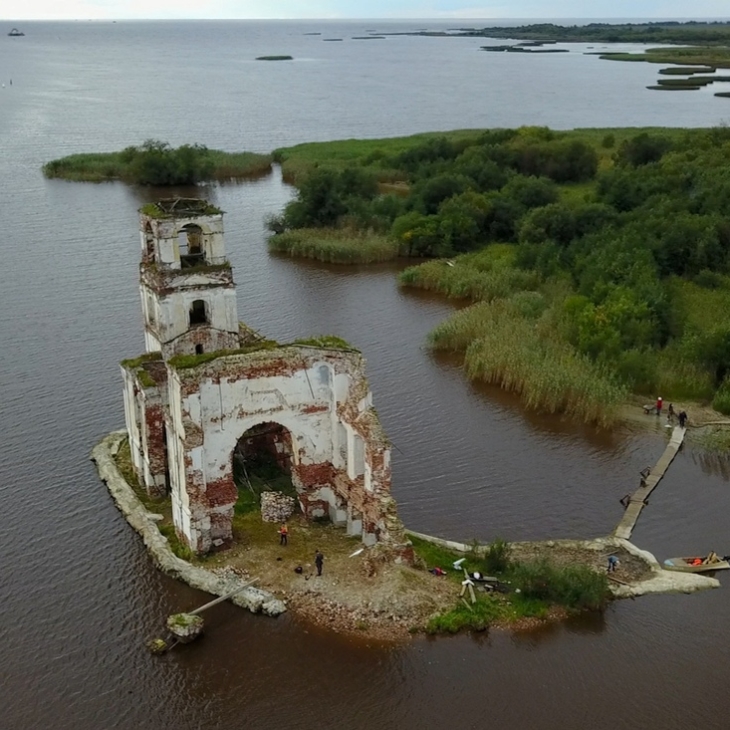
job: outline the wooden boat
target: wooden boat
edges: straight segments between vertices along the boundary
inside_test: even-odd
[[[697,573],[726,569],[730,569],[730,562],[724,558],[719,556],[715,552],[711,552],[706,556],[679,557],[664,560],[664,568],[670,570]]]

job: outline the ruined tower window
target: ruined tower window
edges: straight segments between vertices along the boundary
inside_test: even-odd
[[[147,224],[144,231],[145,241],[145,252],[144,257],[146,261],[150,262],[154,261],[155,255],[155,246],[154,235],[152,231],[151,226]]]
[[[189,313],[189,322],[190,326],[205,324],[209,323],[207,314],[206,305],[203,300],[194,300]]]
[[[181,268],[188,268],[201,265],[205,263],[205,259],[202,244],[202,230],[199,226],[192,224],[188,224],[181,229],[179,233],[178,243],[180,254]]]
[[[203,345],[198,343],[195,347],[195,354],[198,355],[203,354],[204,350]]]

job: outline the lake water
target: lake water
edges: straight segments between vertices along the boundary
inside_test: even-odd
[[[160,632],[165,615],[202,603],[207,597],[155,571],[137,537],[115,509],[87,456],[102,435],[124,425],[118,361],[144,349],[137,286],[137,207],[157,193],[116,184],[86,185],[44,180],[39,167],[49,159],[80,151],[116,150],[149,138],[234,150],[264,151],[304,141],[401,135],[432,130],[538,124],[556,128],[659,125],[712,126],[730,118],[730,102],[707,91],[661,94],[644,89],[656,81],[656,65],[601,62],[580,44],[567,53],[535,56],[478,52],[485,39],[390,36],[383,40],[355,41],[352,36],[452,26],[458,23],[194,22],[18,23],[24,38],[0,37],[0,209],[2,269],[0,336],[1,629],[3,656],[0,695],[3,728],[340,728],[484,728],[650,728],[726,728],[730,609],[726,590],[615,603],[607,612],[520,636],[500,632],[435,640],[418,639],[399,649],[339,637],[285,617],[271,621],[223,604],[210,612],[206,640],[162,658],[151,658],[142,643]],[[268,257],[262,219],[279,210],[292,195],[277,173],[256,182],[212,187],[203,192],[226,211],[226,242],[236,275],[240,318],[276,339],[336,332],[363,350],[377,408],[395,445],[393,490],[404,520],[412,529],[462,539],[580,537],[605,534],[622,514],[618,498],[638,483],[638,471],[662,454],[664,434],[597,431],[522,410],[513,396],[469,384],[453,361],[431,357],[424,347],[426,333],[454,309],[448,301],[398,290],[393,266],[347,269]],[[662,557],[712,548],[730,553],[727,518],[730,496],[727,463],[686,448],[676,460],[638,525],[634,541]],[[256,55],[291,54],[292,63],[256,63]]]

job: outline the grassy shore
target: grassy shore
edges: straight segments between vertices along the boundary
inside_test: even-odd
[[[271,252],[295,257],[314,259],[328,263],[345,264],[367,264],[392,260],[398,256],[398,244],[386,236],[354,231],[331,229],[298,229],[270,236],[268,240],[268,247]]]

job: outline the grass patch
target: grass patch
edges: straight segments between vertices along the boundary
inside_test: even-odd
[[[544,559],[525,562],[514,562],[510,559],[511,548],[509,543],[501,539],[495,540],[485,549],[483,559],[475,552],[463,554],[412,536],[411,541],[417,554],[429,569],[437,566],[447,570],[446,579],[460,584],[463,579],[463,571],[451,568],[455,560],[464,558],[463,566],[470,573],[478,570],[484,574],[497,576],[509,589],[507,593],[476,593],[476,603],[459,600],[453,608],[430,619],[425,628],[427,634],[456,633],[464,630],[481,631],[496,622],[509,623],[528,618],[548,618],[552,606],[559,606],[572,611],[599,611],[605,608],[611,596],[606,575],[583,565],[557,566]]]
[[[365,264],[392,260],[398,256],[398,244],[386,236],[372,233],[332,229],[297,229],[270,236],[268,240],[269,251],[295,257],[308,258],[329,263],[344,264]]]
[[[506,244],[495,244],[480,251],[460,256],[448,262],[440,259],[431,261],[405,269],[399,276],[399,282],[402,286],[423,289],[436,292],[455,299],[470,299],[476,301],[491,301],[498,298],[505,298],[518,291],[535,290],[540,281],[536,273],[518,269],[513,266],[514,256],[514,246]]]
[[[473,631],[484,631],[494,622],[505,619],[508,613],[505,609],[505,603],[499,599],[486,596],[480,596],[476,603],[466,605],[460,602],[452,609],[431,618],[426,625],[426,634],[453,634],[468,630]]]
[[[332,335],[322,335],[319,336],[295,340],[292,344],[324,348],[327,349],[338,349],[352,351],[357,350],[345,340],[339,337]]]
[[[199,354],[189,355],[177,355],[169,359],[168,362],[171,366],[179,370],[194,368],[222,357],[246,354],[263,350],[273,350],[282,347],[278,342],[271,340],[261,340],[261,341],[243,348],[228,350],[222,350]]]
[[[148,512],[163,515],[164,519],[156,523],[160,533],[167,539],[173,553],[178,557],[184,560],[191,561],[196,557],[191,548],[181,541],[177,535],[171,517],[171,501],[169,497],[165,499],[156,499],[150,496],[140,483],[133,468],[129,439],[125,438],[120,445],[114,460],[119,472]]]
[[[698,446],[704,451],[716,454],[720,454],[726,458],[730,450],[730,428],[715,426],[696,430],[692,435],[692,442]]]

